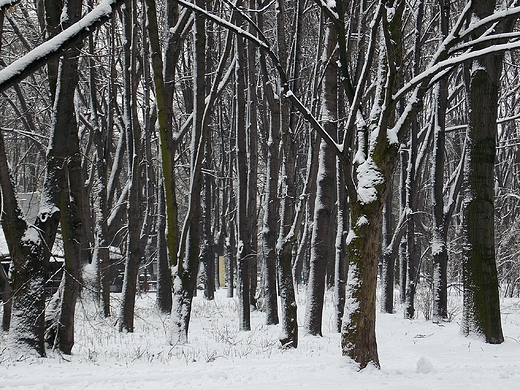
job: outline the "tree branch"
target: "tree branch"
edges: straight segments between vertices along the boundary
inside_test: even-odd
[[[114,11],[116,9],[124,3],[124,0],[103,0],[99,5],[77,22],[59,34],[29,52],[0,71],[0,92],[2,92],[19,82],[42,66],[46,64],[48,60],[61,54],[64,50],[77,44],[109,19]],[[17,0],[0,0],[0,2],[8,3],[10,1],[14,4]]]

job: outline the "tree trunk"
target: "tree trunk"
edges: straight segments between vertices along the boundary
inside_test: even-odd
[[[467,141],[467,150],[464,168],[464,183],[463,220],[464,228],[463,265],[463,307],[462,330],[463,334],[473,334],[483,337],[487,343],[498,344],[504,341],[501,324],[499,290],[495,256],[494,215],[494,167],[496,148],[498,101],[503,54],[490,54],[472,62],[470,66],[469,99],[470,111],[466,137]],[[494,13],[495,1],[475,1],[473,5],[474,18],[481,18]]]
[[[298,342],[297,303],[296,303],[292,272],[293,258],[293,250],[296,239],[292,229],[295,213],[296,197],[295,176],[296,150],[295,152],[294,129],[290,129],[290,113],[291,107],[287,99],[282,99],[280,109],[280,125],[283,156],[282,165],[282,171],[280,217],[280,226],[277,247],[277,256],[279,271],[279,281],[281,308],[281,318],[282,328],[279,338],[282,348],[297,348]],[[286,40],[285,17],[285,0],[276,0],[275,5],[277,45],[280,63],[283,67],[287,67],[287,60],[288,52]],[[281,96],[281,90],[276,94]]]
[[[201,206],[202,176],[203,146],[209,135],[209,126],[203,126],[206,87],[205,78],[205,52],[206,48],[205,25],[205,18],[201,15],[196,15],[194,25],[194,95],[192,137],[190,148],[191,155],[190,184],[190,194],[188,210],[183,230],[179,255],[184,256],[184,260],[178,262],[175,274],[173,304],[171,320],[172,336],[171,342],[173,346],[179,343],[186,343],[188,339],[188,330],[191,313],[192,302],[196,286],[198,273],[201,237],[201,223],[202,211]],[[197,0],[195,5],[205,8],[205,0]]]
[[[203,191],[203,242],[201,250],[201,259],[204,265],[205,274],[204,293],[204,297],[209,300],[213,300],[215,291],[215,259],[213,237],[211,226],[212,216],[213,183],[212,176],[209,172],[211,168],[210,164],[212,151],[211,139],[207,139],[204,148],[205,146],[204,168],[207,173],[204,174]]]
[[[277,289],[276,241],[278,234],[279,204],[278,190],[279,182],[280,158],[279,153],[281,136],[280,131],[280,118],[279,105],[274,102],[273,94],[264,80],[264,87],[269,98],[273,98],[270,105],[271,111],[267,144],[268,148],[267,152],[266,193],[264,203],[264,210],[262,234],[262,249],[264,257],[263,277],[265,290],[264,297],[265,301],[266,323],[268,325],[278,324],[279,320],[278,316]],[[266,72],[263,72],[265,80]]]
[[[237,225],[238,229],[237,286],[238,303],[239,325],[239,330],[250,330],[250,272],[251,240],[249,228],[249,222],[247,218],[247,202],[248,174],[246,142],[246,126],[245,122],[246,114],[245,88],[246,90],[245,76],[244,72],[247,65],[247,61],[244,38],[237,36],[237,59],[238,65],[236,69],[236,137],[237,171],[238,180],[237,191]],[[242,16],[237,18],[238,25],[241,25]]]
[[[247,133],[248,137],[247,150],[248,178],[247,201],[247,217],[249,224],[248,228],[251,242],[250,247],[251,253],[249,262],[250,264],[250,302],[251,308],[256,309],[256,298],[258,279],[258,215],[257,204],[258,182],[258,136],[257,113],[258,100],[256,93],[256,78],[255,65],[256,49],[252,43],[247,42],[247,51],[247,109],[248,126]],[[256,0],[250,0],[250,8],[255,9]],[[250,25],[249,29],[254,30],[253,26]]]
[[[392,211],[392,204],[391,193],[390,191],[384,210],[382,230],[382,255],[381,286],[381,311],[384,313],[393,313],[394,309],[394,290],[395,268],[395,258],[394,251],[389,247],[393,233],[392,228],[393,224]]]
[[[400,238],[399,247],[399,292],[400,302],[404,304],[406,299],[406,287],[408,282],[407,277],[408,260],[407,253],[407,243],[406,236],[404,235]],[[406,204],[406,170],[404,167],[408,165],[408,153],[401,149],[400,154],[401,171],[400,178],[400,211],[401,215],[407,215]]]
[[[137,45],[135,37],[137,28],[135,3],[131,0],[127,0],[123,12],[123,18],[125,34],[124,61],[125,70],[124,75],[124,123],[125,127],[128,162],[129,182],[129,192],[127,206],[127,218],[128,222],[127,247],[121,305],[119,319],[119,331],[134,332],[135,297],[137,290],[137,282],[139,266],[144,256],[144,247],[141,232],[142,212],[141,207],[141,182],[140,177],[142,154],[140,127],[137,120],[136,109],[136,67]]]
[[[94,61],[89,59],[89,88],[91,105],[90,107],[94,133],[93,140],[96,150],[94,163],[96,172],[94,188],[94,244],[92,262],[90,266],[91,280],[84,279],[87,284],[96,291],[96,300],[102,304],[102,310],[105,317],[110,316],[110,287],[111,281],[110,274],[111,268],[108,242],[108,194],[107,190],[108,166],[110,159],[110,146],[109,130],[113,125],[113,114],[109,114],[108,120],[102,124],[107,127],[100,127],[100,122],[98,116],[98,107],[96,79],[96,73]],[[94,56],[94,40],[90,35],[89,40],[89,55]],[[108,94],[113,97],[113,85],[110,85]],[[111,52],[113,49],[113,42],[111,41]]]
[[[10,327],[11,316],[12,308],[12,301],[11,297],[12,297],[9,280],[3,266],[0,266],[0,294],[3,304],[2,329],[4,332],[8,332]]]
[[[311,251],[309,281],[307,289],[307,301],[304,328],[306,333],[313,335],[322,335],[322,320],[327,264],[334,259],[334,255],[329,244],[330,237],[334,235],[332,212],[335,204],[336,176],[336,157],[334,153],[323,139],[320,144],[319,163],[317,181],[317,190],[314,211],[314,220],[311,241]],[[337,91],[337,69],[335,65],[335,58],[333,54],[336,43],[332,23],[328,22],[326,26],[324,51],[322,55],[322,62],[327,64],[324,73],[324,83],[322,87],[322,103],[321,116],[324,129],[334,138],[337,133],[337,114],[338,110],[337,103],[338,96]]]
[[[417,252],[417,247],[415,235],[415,206],[417,171],[417,156],[419,124],[417,118],[413,118],[409,131],[408,156],[408,164],[406,170],[407,173],[405,195],[406,199],[405,209],[409,212],[406,222],[406,231],[407,249],[406,253],[407,261],[407,279],[405,295],[404,317],[408,319],[414,318],[415,314],[415,297],[417,285],[419,281],[419,256]],[[416,5],[415,15],[416,21],[414,32],[414,49],[413,74],[417,75],[420,71],[421,43],[421,36],[424,6],[424,2],[420,0]]]
[[[165,314],[170,314],[172,307],[172,281],[170,265],[168,261],[166,237],[166,225],[165,204],[164,187],[161,182],[158,191],[158,206],[157,229],[157,306],[160,311]]]
[[[433,150],[432,192],[433,214],[433,234],[432,250],[433,272],[433,297],[432,318],[433,322],[440,322],[447,319],[447,276],[448,254],[447,239],[449,215],[445,215],[443,191],[445,158],[444,159],[445,147],[445,129],[446,115],[448,100],[448,80],[444,76],[435,87],[434,92],[435,106],[435,128]],[[439,27],[441,35],[439,39],[442,41],[448,34],[448,25],[450,10],[450,2],[445,0],[439,1],[440,11]]]

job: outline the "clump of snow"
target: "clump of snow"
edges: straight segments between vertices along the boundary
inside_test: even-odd
[[[361,215],[358,219],[355,224],[356,227],[359,227],[369,225],[370,222],[366,216],[367,215]]]
[[[416,372],[426,374],[430,373],[435,372],[435,370],[433,365],[427,358],[423,357],[421,357],[418,361],[416,367]]]
[[[398,136],[397,132],[395,128],[394,128],[387,130],[387,139],[390,145],[396,145],[399,143]]]
[[[362,204],[368,204],[377,200],[378,193],[376,187],[384,182],[384,177],[375,163],[372,158],[368,158],[366,161],[357,167],[357,172],[358,186],[357,190],[359,199]]]
[[[357,236],[353,229],[350,229],[346,238],[346,244],[349,245]]]

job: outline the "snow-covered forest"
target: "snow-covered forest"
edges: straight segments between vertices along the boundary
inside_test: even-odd
[[[54,369],[65,363],[81,371],[80,365],[125,365],[143,370],[143,386],[155,368],[186,363],[185,381],[208,369],[211,376],[185,388],[209,386],[211,380],[238,387],[265,386],[292,378],[315,388],[324,370],[333,387],[351,379],[367,387],[404,372],[403,384],[414,374],[432,374],[419,386],[437,387],[447,377],[457,380],[458,370],[490,384],[497,378],[479,373],[483,366],[498,370],[505,386],[512,383],[518,367],[520,272],[518,253],[520,182],[518,65],[520,1],[328,0],[123,0],[0,0],[0,181],[2,208],[0,287],[2,321],[0,364],[7,366],[8,386],[37,386],[18,378],[31,364]],[[276,365],[295,373],[266,379],[265,374]],[[478,359],[460,354],[478,350],[483,362],[470,370]],[[73,388],[66,378],[47,385]],[[133,381],[129,370],[120,373],[127,386]],[[251,364],[262,364],[257,374],[249,373]],[[113,387],[110,378],[99,375],[99,381]],[[219,375],[234,366],[239,373]],[[305,363],[293,368],[295,357]]]

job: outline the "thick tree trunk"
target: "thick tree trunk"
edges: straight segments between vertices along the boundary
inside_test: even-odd
[[[379,360],[375,335],[375,320],[377,265],[381,219],[383,208],[381,203],[376,201],[368,204],[350,203],[351,215],[353,227],[347,240],[348,245],[349,267],[347,282],[347,302],[356,302],[356,305],[347,305],[345,309],[347,321],[343,322],[342,337],[342,344],[343,354],[349,356],[363,368],[370,364],[379,365]]]
[[[63,279],[56,311],[51,312],[47,321],[50,325],[47,331],[47,340],[52,344],[58,346],[63,353],[70,354],[74,343],[74,324],[75,306],[79,291],[81,277],[80,273],[82,250],[82,244],[86,239],[85,222],[82,217],[85,209],[84,188],[78,133],[74,103],[74,96],[78,81],[77,69],[79,48],[75,47],[64,52],[60,60],[57,74],[57,83],[55,87],[54,114],[54,133],[60,137],[55,141],[60,143],[66,150],[65,155],[69,156],[60,168],[64,187],[63,186],[57,205],[61,211],[60,218],[65,257]],[[80,19],[82,2],[77,0],[67,2],[66,13],[67,17],[65,22],[60,24],[60,28],[65,28]],[[51,10],[51,5],[47,5],[49,15],[57,10]],[[55,4],[54,7],[58,8],[61,14],[61,8]],[[51,77],[51,90],[53,82]]]
[[[467,135],[467,158],[465,166],[463,215],[465,238],[463,250],[463,272],[464,300],[462,329],[464,334],[473,334],[482,335],[488,343],[499,343],[503,342],[500,314],[499,291],[495,256],[494,233],[494,185],[493,174],[495,154],[496,124],[498,92],[498,78],[495,72],[499,73],[501,58],[488,58],[484,59],[488,67],[476,66],[472,69],[470,85],[470,122]]]
[[[379,359],[375,331],[376,309],[376,296],[379,249],[383,212],[398,154],[398,143],[389,141],[388,129],[395,107],[382,109],[378,122],[371,121],[373,127],[368,128],[365,121],[358,122],[358,149],[352,167],[349,161],[345,163],[345,169],[351,220],[351,229],[347,238],[347,248],[349,259],[346,305],[341,336],[341,343],[343,355],[350,357],[363,369],[369,364],[379,367]],[[383,18],[389,39],[386,54],[380,53],[378,80],[379,85],[374,104],[377,111],[394,86],[397,77],[394,66],[401,58],[400,48],[402,28],[402,14],[405,2],[395,2],[392,14],[385,14]],[[416,114],[416,110],[409,109],[401,126],[407,126]],[[355,186],[347,174],[355,167]],[[352,92],[347,91],[347,98],[352,102]],[[424,91],[419,89],[417,95],[420,99]],[[340,57],[344,56],[344,48],[340,48]],[[399,135],[403,135],[404,130],[400,129]],[[373,56],[366,61],[375,60]]]
[[[12,269],[10,277],[12,292],[12,311],[10,331],[8,337],[7,344],[17,354],[23,355],[35,353],[45,357],[45,292],[46,268],[57,230],[60,216],[60,204],[61,194],[66,184],[63,169],[68,156],[67,143],[62,141],[67,138],[68,126],[57,127],[55,122],[53,126],[53,134],[51,138],[47,155],[46,172],[38,216],[34,224],[30,225],[24,220],[17,201],[8,166],[3,135],[0,133],[0,183],[2,191],[3,212],[2,225],[12,259]]]
[[[496,144],[498,96],[503,55],[491,54],[474,61],[470,66],[469,95],[470,112],[467,133],[467,151],[464,169],[464,190],[463,217],[465,241],[463,248],[463,285],[464,299],[462,329],[463,334],[475,334],[482,337],[489,343],[500,343],[504,341],[501,324],[498,280],[496,268],[494,234],[494,167]],[[475,1],[474,6],[475,17],[481,18],[489,15],[494,11],[495,1]]]

